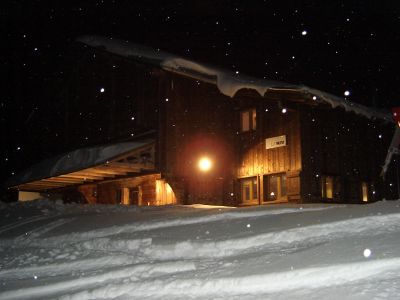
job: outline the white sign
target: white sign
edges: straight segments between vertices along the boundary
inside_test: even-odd
[[[271,137],[273,138],[268,138],[264,141],[266,141],[266,149],[271,149],[279,147],[286,146],[286,135],[281,135],[283,136]]]

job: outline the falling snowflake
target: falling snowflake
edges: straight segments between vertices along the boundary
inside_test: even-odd
[[[366,256],[366,258],[370,257],[372,253],[370,249],[366,248],[368,249],[364,249],[363,254],[365,258]]]

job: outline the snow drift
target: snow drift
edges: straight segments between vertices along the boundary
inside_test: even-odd
[[[209,299],[380,299],[396,298],[400,291],[400,201],[387,201],[366,205],[293,205],[240,208],[197,206],[144,207],[109,205],[65,205],[60,202],[40,201],[0,205],[0,212],[3,217],[0,221],[0,299]]]

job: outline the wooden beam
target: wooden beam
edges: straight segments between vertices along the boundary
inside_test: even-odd
[[[17,189],[23,191],[44,191],[49,189],[50,188],[42,187],[37,187],[26,185],[25,184],[23,185],[17,186]]]
[[[73,172],[75,173],[69,173],[71,174],[70,175],[74,175],[98,177],[114,177],[116,174],[104,171],[100,171],[93,169],[87,169],[83,171]],[[68,175],[69,175],[69,174],[65,174]]]
[[[58,177],[54,177],[52,178],[43,179],[40,181],[44,182],[48,182],[63,183],[82,183],[85,181],[83,180],[72,178],[66,178]]]
[[[127,174],[130,173],[140,173],[141,169],[137,167],[121,166],[116,165],[112,165],[110,164],[108,168],[112,169],[113,170],[118,172]]]
[[[28,183],[30,184],[25,184],[17,186],[17,187],[19,190],[32,189],[44,190],[57,188],[61,188],[67,186],[65,185],[58,185],[40,184],[32,184]]]
[[[112,175],[127,175],[127,172],[122,171],[118,171],[104,165],[105,166],[99,166],[92,169],[94,172],[98,172],[100,174],[107,174],[109,177],[112,173]]]
[[[33,185],[42,186],[46,185],[47,186],[65,186],[69,184],[63,183],[47,182],[40,181],[36,181],[34,182],[27,183],[25,184]]]
[[[72,173],[70,174],[62,175],[58,176],[61,178],[70,179],[77,179],[83,181],[97,180],[101,180],[105,178],[101,176],[95,176],[77,175],[72,175]]]
[[[146,163],[139,163],[141,164],[134,163],[136,164],[127,163],[111,162],[106,166],[113,169],[126,170],[129,172],[139,172],[142,170],[153,170],[154,168],[154,164]]]

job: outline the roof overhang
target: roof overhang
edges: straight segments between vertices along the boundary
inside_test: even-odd
[[[123,57],[145,64],[149,64],[169,72],[197,80],[215,85],[222,94],[233,98],[241,90],[252,90],[257,92],[263,98],[266,94],[285,93],[294,93],[305,99],[307,103],[327,104],[334,108],[338,107],[343,109],[348,112],[352,112],[361,115],[370,119],[380,119],[390,123],[394,121],[389,111],[370,108],[347,100],[329,93],[303,85],[292,84],[283,82],[263,79],[253,77],[242,74],[237,74],[227,70],[181,57],[170,53],[121,40],[99,36],[82,36],[76,40],[86,45],[118,56]]]
[[[41,162],[33,166],[22,173],[10,179],[7,183],[9,187],[24,191],[45,191],[69,187],[71,186],[92,183],[96,183],[108,180],[121,178],[129,176],[134,176],[155,171],[155,144],[154,140],[148,140],[137,142],[130,142],[79,149]]]

